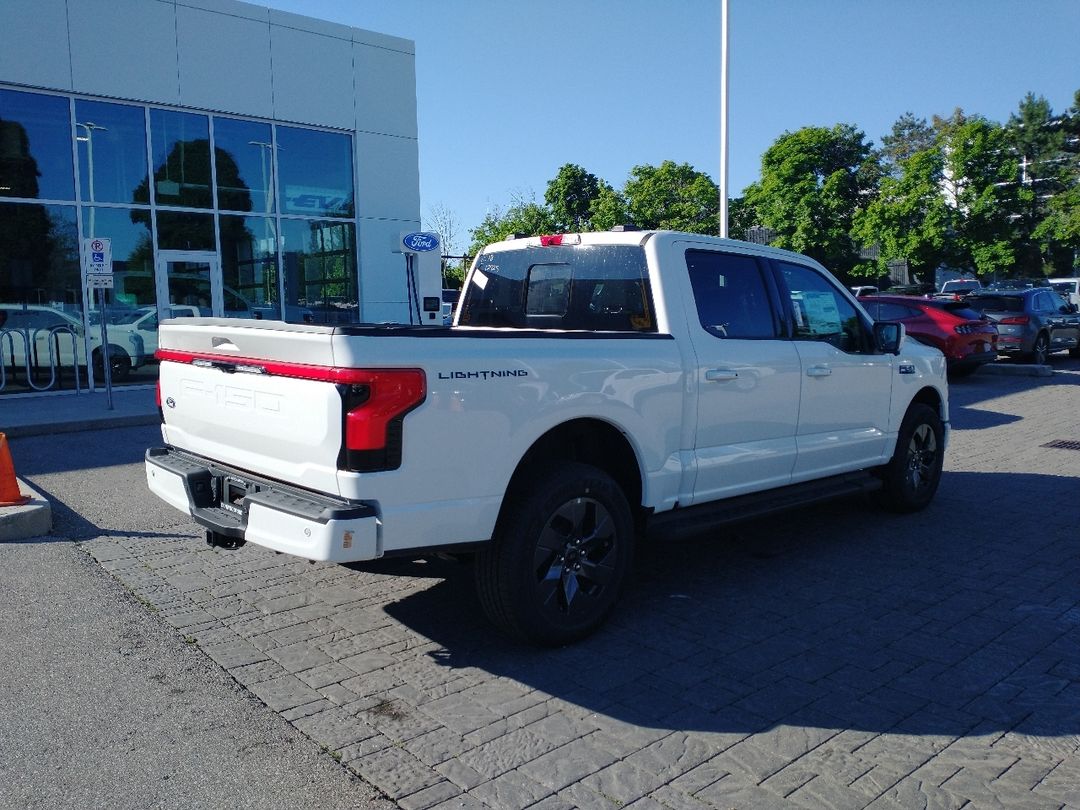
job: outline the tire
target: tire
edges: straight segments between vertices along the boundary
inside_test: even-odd
[[[1080,347],[1069,349],[1070,356],[1074,358],[1080,358]]]
[[[919,511],[926,507],[934,497],[940,482],[944,453],[944,431],[941,420],[934,409],[919,403],[913,403],[909,408],[901,425],[893,457],[881,471],[883,486],[878,495],[879,504],[893,512],[905,513]]]
[[[613,610],[632,564],[634,525],[630,507],[621,489],[608,474],[587,464],[567,463],[539,470],[515,495],[510,495],[490,545],[476,557],[476,580],[481,603],[490,620],[510,636],[541,646],[558,646],[581,640],[599,627]]]
[[[129,376],[132,366],[130,357],[122,347],[109,344],[109,356],[111,364],[111,377],[113,382],[122,382]],[[95,376],[103,382],[104,378],[104,372],[101,349],[97,349],[94,353],[94,366]]]
[[[1033,345],[1032,351],[1029,356],[1032,363],[1039,365],[1043,365],[1047,363],[1049,358],[1050,350],[1048,336],[1044,333],[1039,333]]]

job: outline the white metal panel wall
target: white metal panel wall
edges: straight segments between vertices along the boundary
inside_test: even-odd
[[[67,4],[65,0],[4,0],[0,5],[0,80],[15,83],[42,86],[63,90],[71,90],[71,64],[67,41],[68,33]]]
[[[274,77],[274,117],[281,120],[317,123],[344,129],[353,129],[355,122],[352,53],[352,41],[273,24],[271,31],[271,53]]]
[[[76,92],[169,104],[181,104],[177,68],[176,11],[174,3],[157,0],[68,0],[68,10],[73,88]]]
[[[415,139],[417,135],[417,120],[415,58],[412,53],[354,42],[353,48],[356,83],[356,130]]]
[[[271,59],[269,13],[267,9],[235,2],[238,11],[251,10],[247,15],[225,14],[177,5],[177,40],[179,44],[179,82],[181,98],[186,106],[272,119],[274,112]]]

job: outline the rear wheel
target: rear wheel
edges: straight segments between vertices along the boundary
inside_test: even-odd
[[[1031,361],[1035,364],[1042,365],[1047,363],[1049,356],[1049,341],[1046,333],[1040,333],[1037,337],[1033,346],[1030,356]]]
[[[944,443],[944,429],[937,412],[931,407],[915,402],[910,407],[901,425],[893,457],[881,471],[883,486],[878,494],[879,502],[886,508],[896,512],[913,512],[925,508],[933,498],[939,485],[943,463]]]
[[[631,565],[634,530],[631,510],[621,489],[606,472],[585,464],[569,463],[547,468],[533,477],[507,505],[511,511],[501,517],[491,545],[477,556],[476,568],[477,584],[481,602],[489,618],[505,632],[529,642],[549,646],[567,644],[587,636],[603,623],[614,607]]]

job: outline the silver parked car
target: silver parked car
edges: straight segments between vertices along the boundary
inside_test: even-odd
[[[996,322],[999,331],[998,351],[1005,354],[1018,355],[1038,364],[1046,363],[1049,353],[1068,350],[1073,357],[1080,357],[1080,317],[1077,313],[1077,306],[1069,303],[1060,295],[1048,287],[1034,287],[1025,289],[993,291],[985,290],[968,296],[965,301],[970,308],[982,313]]]

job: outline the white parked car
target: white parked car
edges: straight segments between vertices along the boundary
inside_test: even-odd
[[[1049,282],[1054,291],[1066,299],[1069,303],[1080,306],[1080,278],[1050,278]]]
[[[55,307],[39,305],[0,304],[3,336],[0,340],[0,350],[5,364],[16,369],[43,369],[86,365],[86,342],[83,323],[77,315]],[[110,355],[113,381],[123,381],[131,370],[143,364],[146,358],[142,337],[135,331],[122,332],[118,336],[110,335]],[[103,373],[100,329],[91,326],[89,333],[90,351],[98,378]]]

